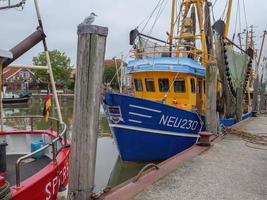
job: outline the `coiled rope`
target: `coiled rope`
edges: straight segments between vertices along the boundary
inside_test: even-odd
[[[246,141],[245,145],[248,147],[263,150],[267,150],[267,135],[259,134],[254,134],[239,130],[235,128],[224,127],[223,125],[222,130],[223,135],[232,134],[238,136],[242,138],[242,140]]]

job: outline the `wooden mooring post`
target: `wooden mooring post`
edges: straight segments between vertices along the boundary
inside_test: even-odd
[[[217,76],[217,69],[216,62],[212,62],[212,61],[208,63],[206,70],[206,123],[207,131],[211,132],[212,133],[217,134],[217,122],[216,103],[216,99],[217,93],[216,95]]]
[[[108,28],[94,25],[88,25],[83,23],[78,26],[78,39],[77,62],[77,68],[75,88],[73,124],[73,128],[71,144],[70,173],[70,178],[68,195],[68,199],[83,200],[89,199],[94,187],[95,166],[96,156],[97,141],[99,126],[99,118],[101,95],[101,88],[103,72],[103,66],[105,51],[106,39],[108,32]]]

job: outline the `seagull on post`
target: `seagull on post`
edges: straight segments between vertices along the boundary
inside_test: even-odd
[[[90,25],[95,21],[95,17],[98,16],[93,12],[92,12],[89,17],[86,17],[83,22],[83,24]]]

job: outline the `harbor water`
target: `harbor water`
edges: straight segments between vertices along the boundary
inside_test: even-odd
[[[104,114],[103,109],[101,109],[100,114],[99,135],[97,147],[96,169],[95,176],[95,186],[94,190],[97,192],[107,187],[113,187],[119,184],[136,175],[147,163],[143,163],[125,162],[121,161],[119,157],[116,145],[112,137],[108,124],[107,120]],[[29,103],[21,104],[4,105],[4,117],[16,116],[37,115],[42,115],[43,111],[44,103],[44,97],[35,96],[30,99]],[[64,121],[67,125],[69,135],[71,135],[72,124],[73,106],[73,99],[72,95],[67,97],[60,97],[60,103],[62,111]],[[25,127],[25,124],[30,124],[23,119],[23,121],[17,119],[15,120],[11,118],[5,122],[6,126],[13,129],[26,129],[31,127]],[[49,128],[52,124],[47,123],[42,119],[34,123],[34,129],[43,128]],[[53,104],[51,116],[56,117],[56,109]]]

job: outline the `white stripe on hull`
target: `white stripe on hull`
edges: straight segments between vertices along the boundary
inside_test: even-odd
[[[168,135],[184,137],[190,137],[199,138],[200,136],[195,134],[183,133],[178,133],[169,131],[165,131],[152,129],[143,128],[130,126],[126,125],[114,124],[109,124],[110,127],[115,128],[119,128],[131,130],[140,131],[151,133],[157,134]]]
[[[130,119],[127,121],[137,123],[141,124],[142,122],[143,121],[134,120]]]
[[[162,111],[149,108],[135,105],[129,104],[130,107],[132,107],[141,109],[154,112],[159,113],[163,112]]]
[[[152,116],[142,114],[133,112],[129,112],[130,116],[131,115],[147,118],[152,118]]]

